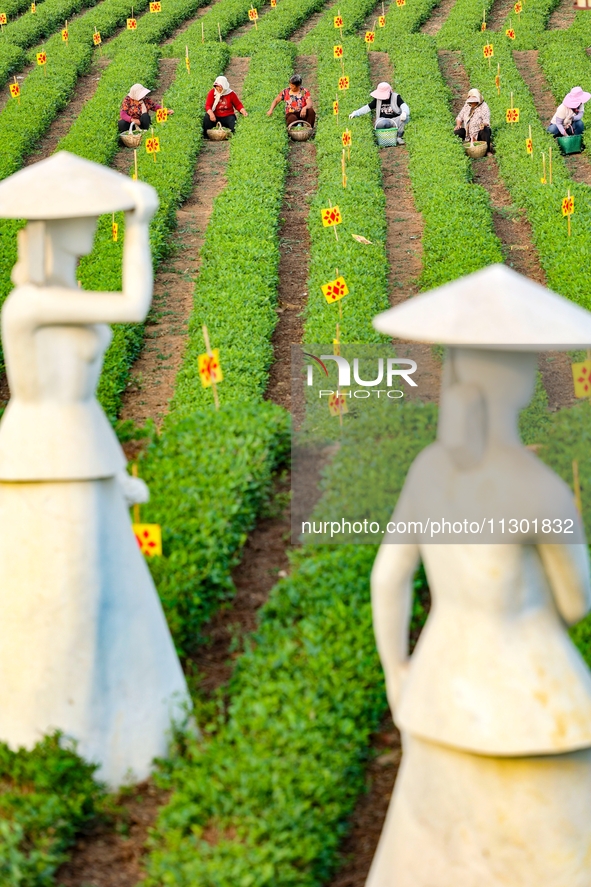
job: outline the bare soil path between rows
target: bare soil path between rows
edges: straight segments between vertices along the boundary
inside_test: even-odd
[[[487,30],[501,30],[503,23],[513,8],[515,0],[495,0],[493,5],[487,16]],[[514,23],[517,24],[517,16],[515,15],[516,22]]]
[[[508,266],[545,286],[547,282],[533,238],[530,224],[523,210],[513,204],[510,194],[501,177],[495,158],[489,156],[472,162],[474,181],[484,187],[489,192],[493,217],[494,230],[502,245],[505,261]],[[570,362],[567,353],[555,353],[551,355],[540,355],[539,367],[548,397],[549,409],[553,411],[575,403]],[[452,110],[455,115],[461,107],[470,84],[458,52],[440,51],[438,55],[443,76],[452,92]],[[516,53],[515,56],[530,56],[530,53]]]
[[[214,201],[226,185],[225,170],[229,157],[229,141],[215,142],[205,139],[196,163],[191,194],[177,212],[177,227],[172,236],[171,254],[156,273],[152,307],[146,322],[143,349],[132,368],[128,387],[123,398],[122,419],[131,419],[140,426],[150,417],[159,427],[168,410],[168,404],[173,395],[176,376],[181,364],[187,337],[187,326],[192,308],[195,283],[200,264],[200,254]],[[244,58],[232,58],[225,72],[233,87],[240,95],[250,60]],[[124,150],[118,153],[125,173],[129,170],[131,153]],[[178,63],[178,59],[163,59],[161,63],[166,65],[168,74],[172,77]],[[167,85],[160,81],[157,92],[164,93]],[[128,457],[136,455],[130,450]]]
[[[548,30],[561,30],[569,28],[574,21],[576,10],[573,0],[560,0],[557,6],[551,14],[549,19],[548,26]]]
[[[428,20],[420,27],[420,32],[434,37],[440,31],[456,1],[457,0],[441,0],[441,2],[436,6]]]

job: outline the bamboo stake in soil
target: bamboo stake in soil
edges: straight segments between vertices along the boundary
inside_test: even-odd
[[[552,182],[552,147],[550,146],[548,151],[549,155],[549,183],[551,186]]]
[[[220,24],[218,21],[218,26],[219,40],[221,44],[222,42],[222,38]]]

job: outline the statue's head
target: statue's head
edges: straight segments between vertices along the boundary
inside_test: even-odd
[[[567,350],[588,346],[591,341],[591,313],[503,265],[492,265],[480,271],[408,300],[376,317],[373,325],[381,332],[403,339],[445,345],[448,349],[444,367],[440,404],[438,438],[459,468],[471,468],[481,460],[491,440],[519,445],[517,426],[518,413],[529,403],[534,390],[538,351]]]
[[[17,285],[32,283],[37,285],[76,286],[75,272],[78,259],[92,250],[99,217],[104,214],[131,210],[135,208],[134,190],[146,187],[114,171],[66,152],[60,152],[45,160],[21,170],[0,183],[0,218],[26,219],[28,224],[19,232],[18,247],[18,261],[12,272],[13,282]]]

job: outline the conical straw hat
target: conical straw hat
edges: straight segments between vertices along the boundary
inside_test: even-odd
[[[374,318],[374,326],[379,332],[402,339],[447,345],[504,350],[539,350],[542,345],[561,350],[591,345],[591,313],[533,281],[501,264],[496,264],[408,300]]]
[[[0,218],[13,218],[31,220],[44,220],[96,216],[121,210],[129,210],[134,207],[133,192],[136,183],[119,173],[65,151],[61,151],[12,175],[0,183]]]

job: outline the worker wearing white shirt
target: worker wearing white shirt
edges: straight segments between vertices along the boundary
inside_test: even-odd
[[[406,124],[410,117],[410,109],[399,94],[395,92],[387,82],[381,82],[371,94],[372,99],[369,103],[354,111],[349,115],[350,119],[370,113],[375,110],[375,129],[382,129],[397,127],[398,131],[397,144],[401,145],[405,144],[402,137]]]

